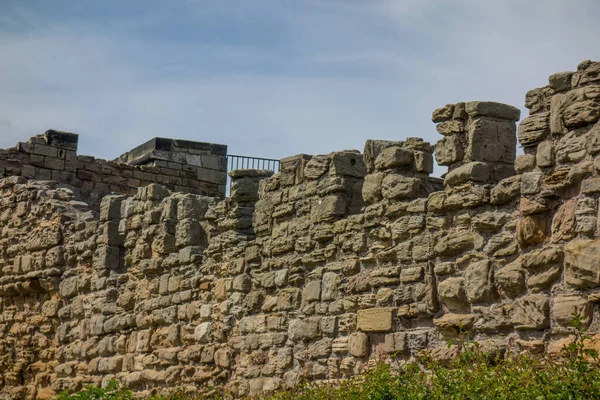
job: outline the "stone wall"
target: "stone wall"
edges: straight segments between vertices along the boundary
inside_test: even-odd
[[[518,137],[526,153],[514,159],[519,113],[515,107],[489,102],[457,103],[434,111],[433,119],[444,138],[434,146],[437,160],[450,168],[443,181],[429,177],[433,164],[433,146],[413,137],[400,142],[368,140],[363,153],[346,151],[317,156],[300,155],[283,159],[279,173],[251,170],[231,171],[231,196],[224,200],[194,194],[173,192],[158,183],[138,188],[133,196],[113,195],[102,198],[99,219],[70,190],[16,176],[0,180],[0,333],[0,393],[11,398],[47,398],[62,390],[78,390],[86,383],[105,384],[112,378],[143,394],[164,391],[181,386],[192,392],[217,385],[239,396],[294,386],[301,380],[324,381],[360,374],[382,359],[392,363],[413,359],[425,349],[437,360],[446,361],[459,351],[445,342],[465,332],[480,342],[483,350],[494,354],[557,351],[571,339],[570,323],[575,309],[594,335],[600,331],[600,228],[597,222],[600,185],[600,63],[583,62],[576,72],[552,75],[549,86],[527,93],[526,104],[532,112],[519,124]]]
[[[61,185],[72,190],[79,199],[88,203],[94,209],[98,209],[102,197],[109,194],[135,194],[138,187],[145,186],[151,183],[159,183],[175,191],[225,198],[227,164],[226,163],[227,146],[207,143],[171,139],[155,138],[124,154],[114,161],[107,161],[88,156],[77,156],[78,134],[49,130],[43,134],[32,138],[27,143],[18,143],[16,147],[4,150],[0,148],[0,176],[20,176],[41,181],[56,181]]]

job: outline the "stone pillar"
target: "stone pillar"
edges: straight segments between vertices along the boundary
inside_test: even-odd
[[[369,140],[365,143],[364,157],[366,166],[369,173],[366,175],[362,189],[362,196],[365,203],[373,204],[383,200],[411,200],[418,197],[425,197],[432,189],[428,179],[429,175],[433,170],[433,159],[431,145],[419,138],[409,138],[405,141],[391,141]]]
[[[442,108],[436,109],[433,113],[432,119],[437,125],[437,131],[445,137],[437,142],[435,148],[435,154],[438,164],[448,166],[449,170],[445,177],[445,185],[457,185],[469,181],[482,183],[487,182],[497,182],[514,174],[514,162],[516,154],[516,122],[520,116],[520,110],[512,106],[499,103],[474,101],[466,103],[449,104]]]

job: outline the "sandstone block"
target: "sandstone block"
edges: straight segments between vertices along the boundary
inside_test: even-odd
[[[322,222],[331,222],[345,215],[346,206],[346,202],[342,196],[336,195],[332,195],[318,200],[313,206],[311,210],[311,221],[315,223]]]
[[[500,292],[505,295],[512,298],[519,296],[526,290],[525,279],[525,270],[519,261],[507,265],[496,272],[495,277],[497,283],[500,289]]]
[[[468,303],[465,290],[465,279],[460,277],[452,277],[446,279],[438,284],[438,292],[441,302],[448,307],[449,310],[459,310],[468,306]]]
[[[530,154],[523,154],[516,157],[514,165],[515,170],[517,174],[521,174],[525,172],[531,172],[535,168],[536,164],[536,155]]]
[[[347,151],[343,152],[336,152],[331,154],[330,171],[329,169],[331,175],[346,176],[361,178],[365,176],[367,172],[362,155],[357,151]]]
[[[546,140],[542,142],[538,145],[536,156],[536,164],[541,167],[550,167],[554,165],[555,161],[555,154],[553,145],[551,141]]]
[[[473,314],[462,314],[446,313],[441,317],[433,320],[434,325],[439,329],[443,338],[449,338],[456,337],[460,333],[468,331],[472,328],[474,322],[477,316]]]
[[[304,177],[309,180],[313,180],[319,178],[325,174],[329,168],[329,157],[322,155],[311,158],[306,164],[304,170]]]
[[[497,184],[490,192],[490,200],[491,204],[499,205],[500,204],[505,204],[516,198],[520,194],[521,186],[521,176],[514,176],[509,178],[504,179]]]
[[[314,339],[318,337],[320,333],[319,327],[321,318],[319,317],[309,317],[311,318],[296,319],[292,319],[289,324],[289,336],[291,340],[309,340]]]
[[[494,163],[502,163],[513,164],[516,156],[516,127],[513,121],[499,121],[494,119],[484,118],[478,118],[470,124],[467,137],[468,141],[465,157],[466,160]]]
[[[580,288],[593,287],[600,286],[600,239],[592,240],[577,240],[569,242],[565,246],[565,283],[571,287]]]
[[[381,152],[377,157],[375,161],[375,168],[378,170],[383,170],[396,167],[403,167],[412,166],[414,163],[414,156],[412,150],[394,146],[392,147],[388,147],[381,151]]]
[[[450,165],[454,163],[458,162],[462,160],[464,156],[464,147],[458,135],[454,135],[445,137],[436,143],[435,150],[435,158],[439,165]]]
[[[420,182],[419,179],[404,176],[397,174],[387,174],[382,181],[382,194],[385,199],[409,199],[415,197],[420,186]]]
[[[340,282],[340,278],[336,273],[330,272],[326,272],[323,276],[322,280],[322,284],[321,301],[327,301],[336,300],[338,296],[338,286]]]
[[[591,321],[592,313],[592,308],[590,303],[586,299],[579,295],[557,295],[554,299],[554,303],[552,307],[552,314],[554,322],[560,326],[571,328],[574,317],[574,313],[582,317],[582,323],[583,327],[587,327]]]
[[[549,300],[547,295],[539,294],[526,296],[519,299],[513,304],[511,322],[517,330],[535,330],[544,329],[549,327]]]
[[[454,104],[448,104],[445,106],[434,110],[432,114],[432,121],[435,123],[441,122],[449,120],[453,117],[454,109]]]
[[[383,350],[386,353],[391,354],[404,353],[408,347],[407,344],[407,337],[406,333],[402,332],[386,334],[384,341]]]
[[[534,145],[547,138],[548,138],[550,131],[550,121],[549,119],[550,113],[546,112],[529,116],[520,123],[518,129],[518,139],[522,146],[529,147]]]
[[[436,129],[439,134],[446,136],[467,132],[464,125],[464,121],[461,119],[453,119],[455,120],[450,120],[442,122],[436,125]]]
[[[446,256],[453,255],[460,253],[473,248],[475,244],[475,237],[470,231],[460,231],[458,232],[452,232],[441,238],[434,247],[434,251],[438,254]]]
[[[352,334],[348,338],[348,353],[353,356],[358,357],[364,357],[368,355],[370,350],[370,345],[368,336],[362,332],[357,332]]]
[[[542,215],[533,215],[527,216],[520,220],[517,225],[517,240],[522,245],[531,245],[543,242],[546,238],[547,222],[545,215],[541,214]]]
[[[358,310],[357,323],[357,328],[362,331],[367,332],[388,332],[392,330],[393,326],[393,308],[373,308],[371,309],[366,309]]]
[[[520,110],[515,107],[501,103],[485,101],[473,101],[465,103],[465,108],[468,115],[474,118],[476,117],[483,116],[514,121],[518,121],[520,117]]]
[[[454,186],[468,182],[485,182],[489,180],[490,176],[490,168],[488,164],[480,162],[471,162],[461,166],[449,172],[445,178],[445,185]]]
[[[416,171],[420,172],[424,172],[428,174],[433,173],[434,164],[433,163],[433,157],[431,153],[423,151],[414,151],[415,167]]]
[[[217,366],[223,368],[228,368],[231,366],[232,358],[232,354],[231,350],[227,348],[216,350],[214,356],[214,361]]]
[[[488,260],[483,260],[478,262],[472,263],[468,266],[465,272],[465,291],[469,302],[473,303],[484,302],[492,300],[494,295],[492,277],[493,270],[491,267],[491,262]]]
[[[363,183],[362,190],[362,198],[366,203],[371,204],[375,203],[381,200],[382,196],[381,191],[382,181],[384,177],[384,173],[379,172],[366,175]]]

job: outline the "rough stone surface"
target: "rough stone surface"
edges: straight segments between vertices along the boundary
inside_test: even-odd
[[[599,63],[585,62],[576,72],[553,75],[548,86],[528,92],[525,99],[531,115],[520,124],[518,135],[525,153],[514,162],[517,108],[490,102],[456,103],[440,108],[432,114],[443,143],[433,146],[416,137],[398,141],[368,140],[363,153],[346,151],[314,156],[302,154],[282,159],[279,171],[231,170],[231,196],[221,201],[200,194],[224,193],[224,186],[203,184],[223,179],[226,149],[217,145],[158,139],[127,154],[119,164],[76,155],[76,137],[53,130],[0,154],[0,398],[19,399],[51,398],[64,389],[74,390],[113,379],[141,394],[164,393],[177,386],[198,392],[220,387],[238,397],[291,387],[304,380],[325,382],[363,374],[377,360],[396,362],[413,359],[424,349],[444,363],[458,354],[457,346],[448,347],[446,341],[468,334],[492,353],[557,350],[567,339],[575,309],[592,335],[600,334],[596,305],[600,298],[600,204]],[[449,165],[444,181],[429,176],[434,146]]]

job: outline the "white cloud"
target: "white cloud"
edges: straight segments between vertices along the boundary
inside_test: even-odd
[[[367,138],[397,139],[418,135],[434,143],[439,138],[430,120],[431,110],[452,101],[491,100],[522,106],[526,90],[543,85],[551,73],[575,68],[585,58],[600,59],[600,50],[596,44],[600,29],[595,21],[600,7],[594,0],[542,1],[489,0],[361,1],[322,0],[288,9],[279,2],[240,2],[239,7],[209,2],[189,2],[199,20],[225,14],[243,23],[275,19],[283,31],[271,32],[281,38],[267,38],[265,43],[239,44],[232,38],[217,37],[164,41],[130,33],[162,22],[158,14],[148,13],[135,20],[122,19],[106,26],[84,21],[49,21],[34,13],[21,10],[22,19],[38,27],[26,33],[5,31],[0,37],[0,54],[7,55],[0,64],[0,120],[12,121],[9,129],[0,129],[0,148],[9,147],[49,128],[80,132],[80,152],[110,159],[156,135],[226,143],[232,153],[278,158],[301,152],[315,154],[351,148],[361,149]],[[0,28],[8,26],[0,18]]]

